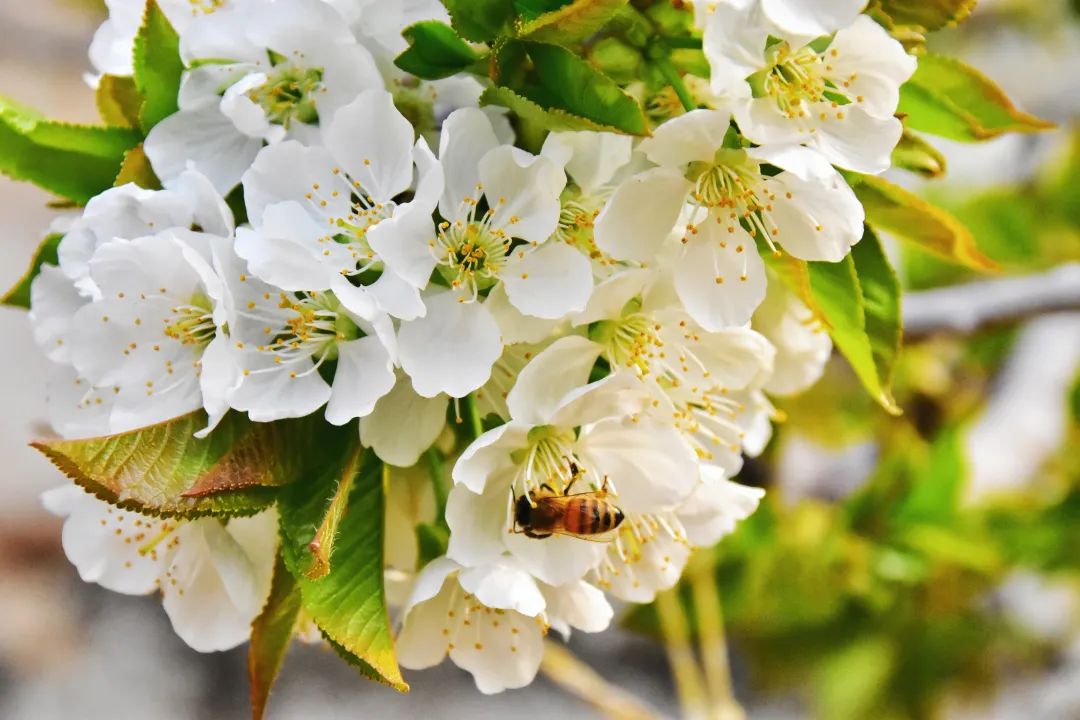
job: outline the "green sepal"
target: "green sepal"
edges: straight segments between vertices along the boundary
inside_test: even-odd
[[[142,102],[141,96],[132,77],[124,77],[105,74],[100,77],[95,95],[96,105],[104,123],[110,126],[140,128],[139,113]]]
[[[264,717],[270,692],[278,675],[294,633],[301,609],[301,595],[294,578],[287,569],[279,551],[276,557],[269,596],[262,610],[252,623],[247,661],[248,676],[253,720],[260,720]]]
[[[916,173],[928,178],[937,178],[943,176],[946,171],[946,160],[942,153],[921,137],[905,130],[892,153],[891,161],[893,166]]]

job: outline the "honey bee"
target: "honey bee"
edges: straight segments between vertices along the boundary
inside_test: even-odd
[[[624,513],[616,506],[605,499],[609,492],[606,478],[600,490],[573,494],[569,492],[581,473],[576,465],[570,462],[571,479],[561,494],[546,484],[542,485],[539,491],[529,491],[526,495],[514,496],[512,533],[519,533],[531,538],[543,539],[559,533],[587,540],[601,542],[609,540],[624,519]]]

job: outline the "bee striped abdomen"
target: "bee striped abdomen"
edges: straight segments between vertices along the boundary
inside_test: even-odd
[[[622,521],[622,513],[612,504],[590,497],[584,497],[573,500],[564,517],[564,527],[567,532],[577,535],[594,535],[601,534],[615,528]]]

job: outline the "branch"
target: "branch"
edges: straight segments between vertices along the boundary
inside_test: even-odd
[[[606,716],[615,720],[656,720],[661,717],[656,711],[622,689],[609,683],[591,668],[580,660],[563,645],[547,639],[540,668],[548,678],[572,694],[595,707]]]
[[[970,334],[986,327],[1015,321],[1034,316],[1063,311],[1080,310],[1080,263],[1069,263],[1046,272],[1027,276],[995,279],[937,289],[907,293],[904,297],[904,328],[907,339],[919,338],[938,333]]]

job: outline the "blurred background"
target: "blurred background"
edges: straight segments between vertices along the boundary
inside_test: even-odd
[[[764,456],[749,464],[740,480],[769,488],[763,508],[717,548],[719,587],[738,698],[751,718],[966,718],[1076,720],[1080,709],[1080,312],[1034,313],[962,332],[936,330],[942,310],[959,317],[1002,291],[982,284],[942,297],[934,288],[988,281],[967,271],[896,246],[894,259],[908,291],[908,344],[895,381],[901,418],[889,417],[873,404],[841,360],[834,360],[816,389],[779,405],[786,418]],[[80,582],[60,550],[59,523],[43,511],[37,496],[62,480],[26,443],[44,432],[44,373],[24,313],[0,307],[0,718],[240,718],[248,715],[244,651],[199,656],[174,636],[156,598],[126,598]],[[933,140],[948,158],[947,177],[926,182],[898,174],[893,178],[949,209],[973,229],[981,250],[1031,287],[1048,286],[1047,271],[1080,261],[1080,5],[1067,0],[982,0],[967,24],[935,35],[931,46],[962,57],[997,81],[1022,108],[1059,124],[1059,131],[969,145]],[[272,718],[513,717],[600,717],[596,709],[542,677],[527,689],[485,699],[453,665],[406,675],[414,690],[405,698],[361,679],[329,652],[297,644],[290,653],[268,712]],[[105,11],[95,0],[1,0],[0,5],[0,92],[64,120],[96,122],[93,93],[84,82],[87,43]],[[678,707],[653,607],[624,608],[622,625],[598,636],[576,635],[569,647],[610,682],[629,689],[662,716],[675,716]],[[37,188],[0,178],[0,288],[16,281],[55,213]],[[687,601],[689,633],[699,627]]]

